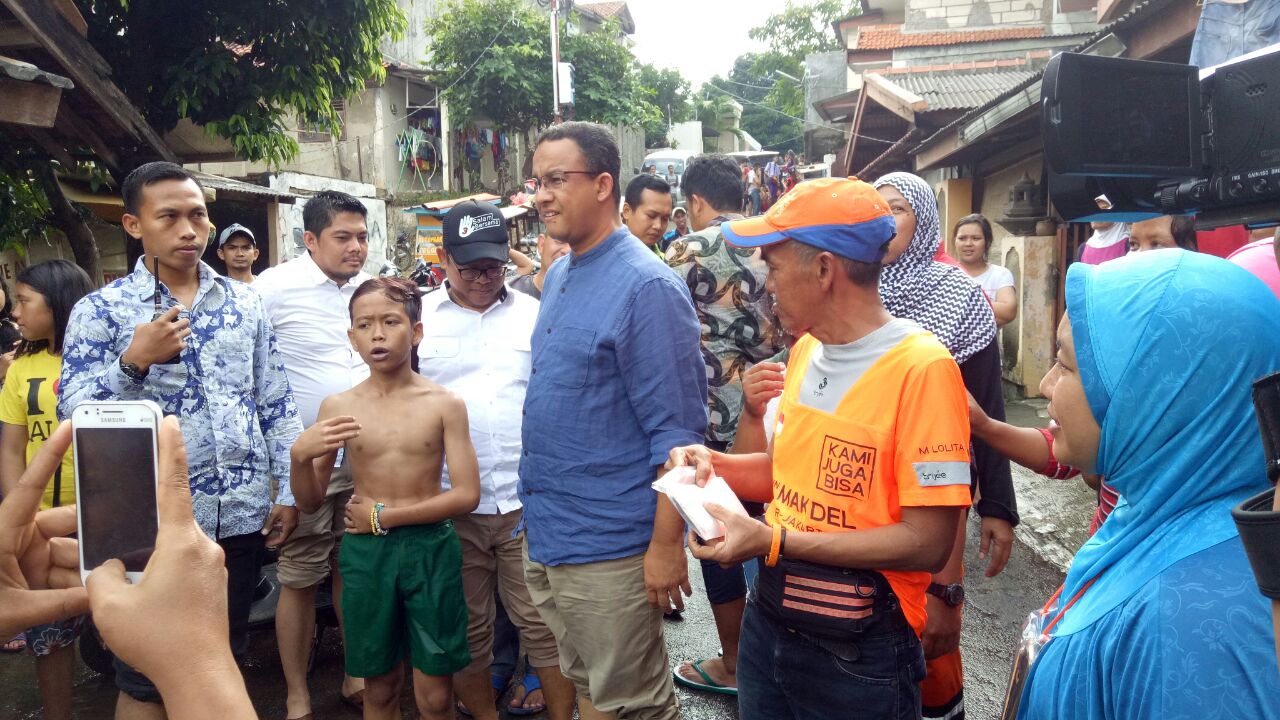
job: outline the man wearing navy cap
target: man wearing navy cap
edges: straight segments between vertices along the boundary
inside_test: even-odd
[[[462,577],[468,612],[468,641],[472,663],[454,676],[454,689],[461,704],[478,719],[498,720],[489,673],[493,660],[496,589],[535,670],[552,720],[570,720],[576,691],[561,672],[555,637],[532,603],[525,581],[522,552],[523,536],[516,533],[523,514],[517,486],[522,444],[522,411],[531,369],[531,337],[540,304],[525,293],[509,291],[505,284],[509,244],[506,222],[497,206],[470,200],[455,205],[443,219],[443,248],[439,251],[446,278],[442,288],[423,297],[424,336],[418,348],[419,372],[463,398],[480,469],[481,497],[476,511],[453,520],[462,548]],[[442,469],[442,487],[449,483],[447,469]],[[534,692],[531,679],[524,684],[527,693]]]
[[[223,230],[219,237],[218,256],[225,264],[227,277],[248,284],[253,283],[256,277],[253,273],[253,266],[260,254],[252,231],[236,222]]]

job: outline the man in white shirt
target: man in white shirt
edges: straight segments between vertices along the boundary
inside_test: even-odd
[[[349,302],[357,287],[372,276],[361,271],[368,254],[367,208],[355,198],[342,192],[322,191],[309,199],[303,211],[304,239],[308,252],[262,273],[253,286],[261,296],[278,341],[304,428],[314,423],[322,400],[330,395],[348,390],[368,377],[370,371],[348,340]],[[311,718],[311,701],[306,674],[315,625],[315,600],[317,588],[332,571],[334,606],[341,626],[340,600],[341,585],[336,566],[336,545],[344,531],[344,509],[353,489],[352,476],[338,454],[343,467],[334,471],[325,505],[314,514],[300,514],[298,527],[282,548],[277,566],[281,590],[276,616],[277,639],[287,687],[286,719]],[[363,681],[346,676],[340,693],[348,705],[362,704]]]
[[[455,206],[444,218],[441,257],[447,283],[422,299],[424,336],[419,348],[419,372],[464,398],[481,475],[481,501],[476,511],[453,521],[463,549],[463,582],[468,608],[468,639],[473,663],[453,677],[457,698],[477,719],[498,720],[489,671],[493,660],[495,585],[541,683],[550,719],[570,720],[576,695],[573,684],[562,675],[554,636],[530,600],[524,577],[521,536],[513,537],[523,514],[517,490],[523,407],[531,366],[531,335],[539,308],[538,302],[523,293],[508,291],[504,283],[508,243],[506,224],[496,206],[469,200]],[[447,487],[448,473],[442,469],[442,486]]]

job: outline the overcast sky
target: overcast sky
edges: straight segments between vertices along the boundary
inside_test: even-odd
[[[758,0],[628,0],[628,6],[636,25],[634,53],[639,60],[660,67],[678,69],[695,90],[716,74],[727,75],[739,55],[758,49],[748,37],[749,28],[760,24],[772,13],[780,9],[781,3]]]

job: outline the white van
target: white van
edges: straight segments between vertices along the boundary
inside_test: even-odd
[[[657,167],[656,174],[665,179],[668,170],[668,165],[672,165],[677,176],[682,180],[685,168],[689,160],[700,153],[691,151],[670,149],[663,149],[653,151],[646,155],[644,161],[644,167],[638,169],[643,173],[648,166],[653,165]],[[681,182],[677,187],[675,193],[677,206],[683,206],[685,201]]]

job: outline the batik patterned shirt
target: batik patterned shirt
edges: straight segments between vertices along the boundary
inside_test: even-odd
[[[74,306],[65,336],[58,413],[60,418],[67,419],[77,404],[92,400],[153,400],[165,414],[179,416],[187,453],[195,518],[206,534],[218,539],[260,531],[272,504],[272,476],[280,488],[277,504],[294,505],[289,486],[290,448],[303,429],[274,334],[258,295],[247,285],[218,275],[204,263],[199,264],[199,286],[192,309],[182,311],[179,317],[189,319],[192,331],[178,363],[152,365],[140,384],[131,380],[120,370],[119,359],[130,345],[136,325],[153,320],[155,279],[140,261],[132,273],[83,298]],[[161,284],[162,310],[178,303]]]
[[[753,365],[770,358],[785,348],[784,334],[777,322],[765,284],[767,269],[758,248],[735,248],[727,244],[720,230],[720,223],[733,218],[719,217],[708,227],[672,242],[666,254],[667,262],[688,285],[701,326],[703,359],[706,365],[709,394],[708,440],[723,443],[732,442],[743,403],[742,374]]]

